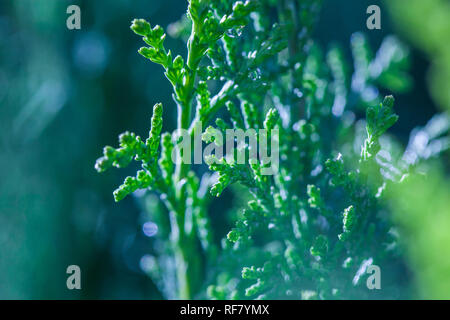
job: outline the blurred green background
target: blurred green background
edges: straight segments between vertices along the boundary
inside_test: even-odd
[[[144,234],[142,228],[148,217],[132,196],[117,204],[113,201],[112,190],[121,183],[125,175],[136,171],[133,166],[123,171],[112,171],[99,176],[93,167],[104,145],[114,144],[118,135],[128,129],[145,136],[148,129],[153,104],[160,101],[166,106],[164,131],[171,131],[175,124],[175,106],[171,98],[171,89],[158,66],[147,61],[136,53],[142,42],[128,29],[132,18],[145,18],[164,27],[179,19],[186,10],[186,0],[98,0],[94,1],[32,0],[2,0],[0,4],[0,188],[0,299],[156,299],[161,297],[155,286],[142,270],[157,240]],[[336,41],[347,49],[351,33],[364,31],[375,49],[385,35],[394,33],[412,48],[412,74],[415,89],[397,97],[396,111],[401,118],[392,131],[405,146],[411,129],[427,122],[438,109],[430,95],[427,84],[427,71],[434,62],[432,54],[410,38],[401,25],[392,25],[388,8],[382,6],[382,30],[366,30],[366,7],[380,1],[352,0],[327,0],[324,5],[315,37],[325,49]],[[82,290],[67,290],[66,285],[66,267],[73,264],[80,265],[82,274]],[[66,25],[66,7],[74,3],[81,7],[81,30],[67,30]],[[186,54],[182,41],[168,38],[167,44],[176,54]],[[229,191],[222,199],[224,212],[239,200]],[[223,231],[220,237],[228,231],[230,222],[219,212],[213,212]],[[395,3],[391,8],[394,15],[403,8]]]

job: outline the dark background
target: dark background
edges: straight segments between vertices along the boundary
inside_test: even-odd
[[[135,167],[98,174],[93,169],[104,145],[117,145],[117,134],[130,129],[145,138],[149,126],[152,106],[159,101],[165,105],[164,131],[171,131],[175,124],[175,106],[171,98],[171,87],[165,79],[161,67],[144,60],[136,51],[143,42],[128,29],[132,18],[144,18],[163,27],[179,19],[186,10],[187,2],[180,0],[89,1],[33,0],[2,0],[0,4],[0,176],[0,298],[5,299],[148,299],[161,298],[155,287],[142,270],[142,257],[152,253],[152,239],[143,235],[142,226],[149,218],[131,196],[116,205],[111,194],[127,174],[135,173]],[[379,1],[325,0],[315,37],[324,49],[336,42],[348,49],[350,34],[363,30],[369,38],[373,48],[377,48],[384,36],[394,33],[386,10],[382,6],[382,31],[366,30],[366,7]],[[403,144],[407,142],[410,129],[425,124],[436,110],[426,90],[425,75],[429,63],[422,53],[413,49],[411,74],[414,80],[414,89],[409,94],[397,95],[396,111],[401,118],[393,131]],[[73,264],[80,265],[82,273],[82,290],[69,291],[66,287],[66,267]],[[81,30],[67,30],[66,25],[66,9],[71,3],[81,7]],[[165,45],[174,53],[186,55],[183,41],[168,38]],[[223,204],[213,215],[221,221],[223,212],[232,206],[234,198],[229,192],[222,200]],[[222,226],[224,234],[228,228],[225,222]],[[351,53],[346,50],[348,61]]]

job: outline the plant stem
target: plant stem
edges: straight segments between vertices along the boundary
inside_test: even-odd
[[[186,177],[190,169],[190,165],[180,161],[176,168],[176,177],[178,184],[176,188],[176,210],[172,219],[172,241],[174,246],[176,266],[176,271],[178,282],[178,297],[181,299],[191,299],[195,290],[195,282],[199,274],[199,267],[195,240],[192,231],[188,232],[185,227],[186,221],[186,186],[183,181]],[[178,112],[178,121],[177,128],[187,130],[191,124],[192,102],[195,90],[194,90],[197,69],[204,52],[200,47],[195,32],[194,27],[188,45],[188,57],[185,70],[186,72],[182,90],[182,96],[177,96]],[[180,160],[182,158],[180,153]]]

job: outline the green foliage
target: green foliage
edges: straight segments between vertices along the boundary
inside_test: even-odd
[[[415,0],[409,1],[406,7],[403,1],[399,0],[385,1],[393,17],[393,21],[412,42],[426,53],[431,58],[432,64],[430,72],[430,81],[429,85],[430,91],[437,103],[443,108],[450,111],[450,47],[447,40],[450,29],[450,3],[445,0],[431,0],[427,1]]]
[[[136,177],[127,177],[122,185],[114,191],[114,197],[116,201],[120,201],[128,195],[139,189],[143,189],[155,187],[161,190],[166,190],[170,182],[161,180],[161,175],[157,166],[157,160],[161,129],[162,129],[162,104],[156,104],[153,109],[153,115],[151,121],[151,128],[148,139],[144,142],[140,137],[133,133],[125,132],[119,136],[120,147],[116,149],[112,147],[108,146],[104,148],[104,156],[98,159],[95,166],[98,172],[102,172],[114,166],[118,168],[123,168],[129,165],[132,160],[141,161],[143,170],[138,171]],[[167,172],[170,165],[166,158],[161,158],[163,172],[168,176]],[[163,142],[166,150],[168,147],[167,137]],[[163,156],[167,157],[167,150]]]
[[[392,109],[394,104],[394,98],[391,96],[386,96],[384,100],[379,106],[375,107],[370,107],[367,109],[367,113],[366,117],[367,121],[367,132],[368,136],[365,142],[363,147],[362,154],[363,159],[367,161],[370,158],[377,154],[380,149],[379,139],[382,134],[386,132],[389,128],[397,122],[398,116],[394,114]]]
[[[443,0],[420,1],[420,0],[409,1],[406,7],[401,0],[385,1],[396,25],[402,33],[416,46],[429,56],[431,63],[430,73],[428,86],[434,101],[448,113],[434,116],[425,127],[417,129],[413,133],[406,153],[409,164],[414,168],[419,167],[422,172],[430,172],[426,175],[419,174],[412,169],[399,185],[394,186],[390,189],[395,221],[400,225],[404,244],[407,249],[410,262],[417,275],[415,283],[417,297],[431,299],[449,299],[449,282],[448,273],[444,271],[449,267],[449,256],[447,231],[450,224],[448,174],[438,161],[431,164],[424,164],[428,158],[435,156],[449,147],[449,118],[448,114],[450,107],[450,47],[447,40],[450,29],[450,2]],[[420,135],[426,138],[422,148],[417,148]],[[433,151],[430,150],[431,144],[435,146]]]
[[[383,148],[381,139],[398,118],[393,111],[394,101],[392,95],[381,99],[377,85],[396,91],[406,90],[411,84],[405,69],[408,65],[407,50],[393,37],[388,37],[374,55],[362,34],[355,34],[351,41],[354,64],[353,72],[348,68],[341,50],[335,46],[324,54],[310,36],[322,1],[227,1],[189,0],[187,23],[178,23],[178,28],[190,28],[186,59],[173,56],[164,46],[165,33],[159,25],[153,28],[144,19],[134,20],[131,28],[148,46],[138,50],[142,56],[162,66],[174,92],[173,97],[178,109],[178,129],[188,129],[192,137],[197,123],[215,121],[202,136],[203,141],[224,144],[217,139],[227,128],[254,129],[257,140],[263,139],[258,129],[279,130],[280,163],[274,175],[263,175],[269,164],[260,159],[239,164],[235,157],[251,152],[247,143],[231,157],[210,157],[206,162],[215,175],[205,174],[198,178],[200,171],[186,163],[172,164],[170,155],[179,141],[173,141],[170,134],[161,135],[162,108],[159,104],[154,107],[150,134],[145,143],[136,135],[129,133],[122,134],[118,150],[107,146],[95,167],[101,172],[113,166],[123,168],[133,160],[141,161],[142,169],[135,177],[130,177],[113,193],[117,202],[138,189],[148,189],[159,194],[170,218],[170,238],[164,240],[163,252],[174,258],[175,271],[163,267],[164,259],[158,260],[160,270],[177,274],[176,296],[180,298],[207,297],[219,299],[268,298],[398,298],[407,296],[401,275],[405,273],[404,259],[387,210],[384,188],[389,179],[377,157]],[[235,183],[243,185],[251,199],[238,215],[234,226],[221,243],[216,243],[209,215],[214,207],[214,199]],[[382,292],[371,292],[365,285],[365,270],[371,262],[391,271]],[[365,136],[361,136],[355,128],[355,119],[361,109],[366,109]],[[157,283],[163,283],[164,274],[151,273]],[[217,117],[219,110],[225,112],[225,120]],[[360,141],[358,151],[352,146]]]
[[[428,299],[449,299],[448,288],[450,284],[449,274],[445,271],[450,267],[450,258],[449,248],[445,245],[450,242],[448,230],[450,226],[449,192],[450,188],[448,180],[443,179],[441,170],[434,167],[427,176],[415,174],[406,176],[400,185],[392,185],[389,196],[391,197],[393,206],[396,210],[395,221],[401,226],[400,230],[403,237],[403,242],[408,251],[410,263],[418,275],[415,285],[417,298]]]

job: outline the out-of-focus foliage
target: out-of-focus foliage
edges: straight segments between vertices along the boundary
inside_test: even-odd
[[[446,0],[411,0],[406,3],[402,0],[386,0],[385,2],[393,17],[393,21],[399,28],[410,40],[413,43],[427,53],[431,59],[432,65],[430,72],[430,79],[429,88],[437,102],[442,107],[450,111],[450,43],[449,39],[450,31],[450,2]]]
[[[122,25],[141,10],[167,20],[182,14],[157,0],[128,2],[76,1],[81,9],[81,30],[69,30],[66,26],[68,2],[56,0],[0,1],[0,126],[2,130],[0,144],[0,299],[155,298],[161,297],[140,268],[140,258],[148,253],[152,239],[142,234],[142,224],[149,219],[131,202],[120,208],[115,207],[109,188],[121,180],[112,175],[99,179],[92,167],[99,147],[129,125],[139,126],[140,111],[146,113],[149,105],[154,104],[149,87],[157,86],[158,78],[143,72],[138,60],[129,58],[136,50],[132,44],[123,47],[123,43],[134,39]],[[68,290],[66,286],[66,268],[71,264],[79,265],[82,273],[82,290]],[[148,90],[133,90],[133,86],[142,88],[148,86]],[[147,123],[141,122],[142,130]]]
[[[443,165],[438,159],[430,164],[424,163],[424,159],[432,158],[444,150],[448,149],[450,144],[449,122],[450,100],[450,42],[448,41],[450,33],[450,2],[445,0],[435,0],[425,1],[415,0],[406,2],[395,0],[388,0],[386,4],[392,15],[394,23],[399,27],[400,31],[408,37],[414,45],[424,51],[431,58],[432,64],[429,74],[429,87],[434,99],[448,113],[436,116],[423,128],[419,128],[413,131],[404,158],[409,165],[420,167],[423,174],[409,173],[401,184],[392,188],[393,210],[395,214],[395,219],[401,227],[401,234],[404,239],[403,244],[409,253],[413,268],[416,274],[416,287],[418,296],[422,298],[446,299],[450,297],[449,261],[450,253],[448,233],[450,225],[450,190],[448,182],[448,161]]]
[[[450,227],[450,185],[448,179],[442,178],[442,171],[432,167],[425,175],[413,175],[405,177],[403,182],[398,186],[394,186],[389,191],[392,198],[395,215],[394,220],[401,226],[400,231],[403,244],[407,249],[411,260],[411,267],[417,275],[415,289],[418,298],[427,299],[448,299],[450,295],[449,291],[450,281],[450,251],[448,247],[450,240],[450,235],[448,231]]]

